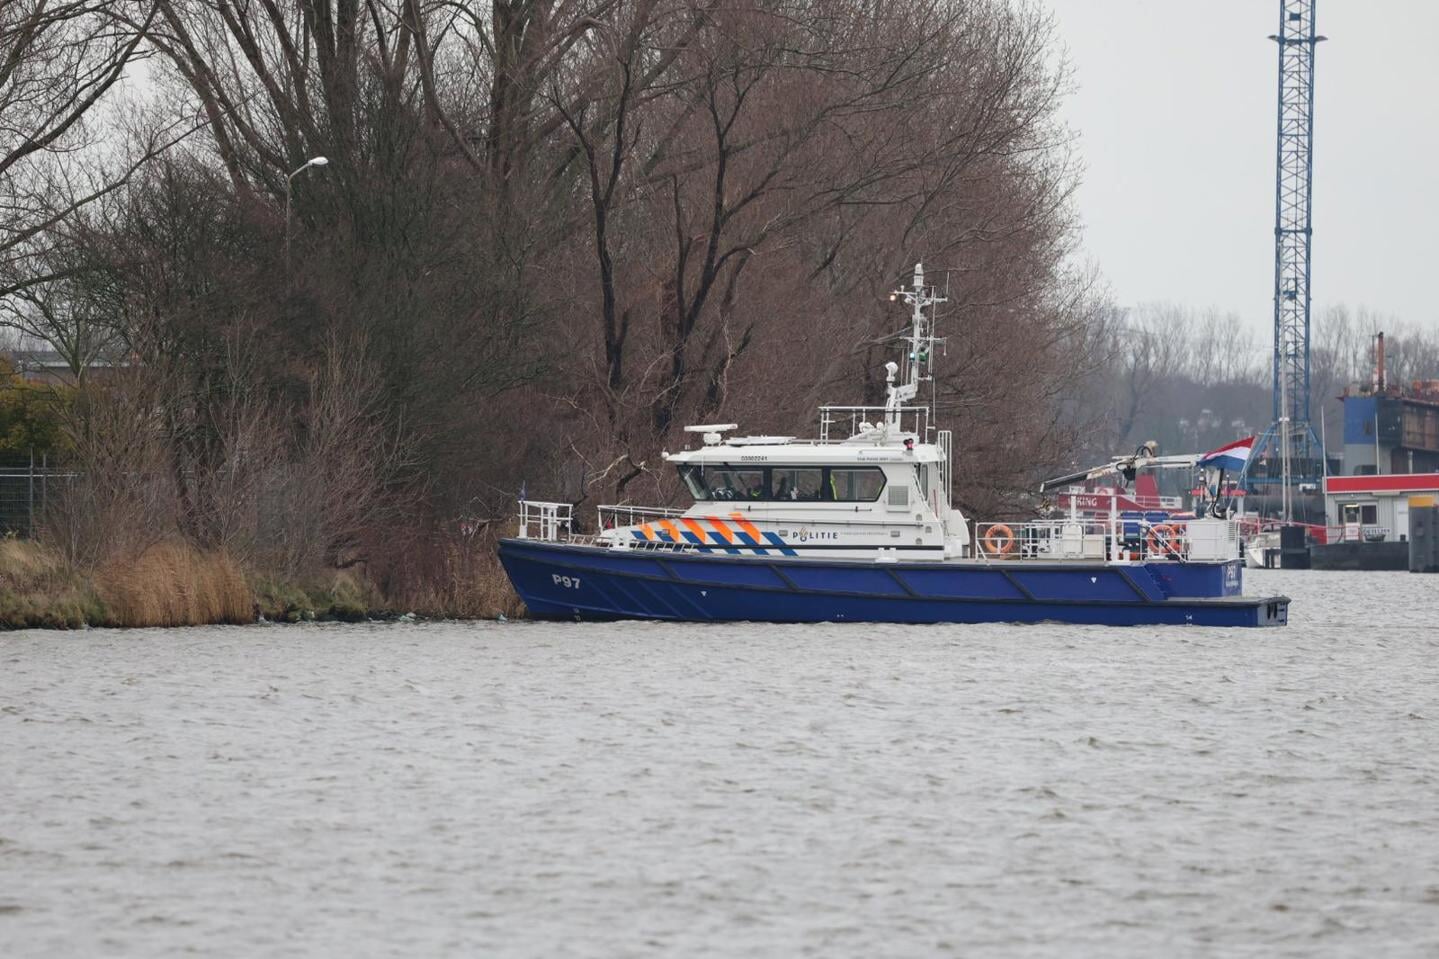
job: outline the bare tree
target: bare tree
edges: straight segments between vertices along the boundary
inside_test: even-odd
[[[380,490],[430,477],[409,507],[432,518],[498,510],[522,478],[556,496],[669,495],[675,481],[657,466],[685,423],[716,416],[783,433],[802,429],[816,401],[876,400],[899,318],[885,296],[917,259],[944,283],[951,302],[935,399],[960,436],[960,473],[977,509],[1022,507],[1034,464],[1068,455],[1091,425],[1075,398],[1106,353],[1104,303],[1092,275],[1073,268],[1075,167],[1057,110],[1067,79],[1052,63],[1052,23],[1027,3],[821,0],[781,7],[706,0],[541,0],[534,2],[155,0],[152,22],[132,6],[124,28],[148,31],[165,104],[204,119],[204,130],[73,230],[84,282],[42,288],[58,321],[107,320],[139,366],[171,386],[154,400],[175,525],[194,541],[283,565],[350,563],[394,516]],[[351,451],[386,446],[401,422],[416,447],[376,474]],[[315,154],[331,159],[325,170],[291,181],[288,174]],[[288,225],[296,242],[288,271],[275,242]],[[352,345],[340,363],[333,342]]]
[[[332,333],[325,347],[323,366],[312,375],[302,407],[296,412],[303,429],[292,448],[262,462],[257,473],[258,522],[254,528],[259,553],[269,567],[293,576],[319,569],[345,568],[373,559],[362,550],[368,534],[386,528],[405,511],[396,485],[407,466],[409,443],[383,406],[382,384],[362,342],[346,341],[341,334]]]
[[[838,2],[817,4],[801,18],[744,6],[682,11],[704,26],[695,34],[686,15],[663,16],[646,29],[617,27],[578,46],[591,57],[558,76],[546,100],[565,118],[595,216],[596,284],[576,286],[578,297],[595,303],[593,340],[605,374],[593,392],[560,397],[585,426],[572,448],[595,467],[589,484],[619,490],[645,472],[677,423],[700,416],[751,414],[780,429],[793,429],[816,393],[865,380],[876,390],[884,336],[895,321],[877,307],[902,262],[960,255],[969,261],[954,292],[966,322],[996,328],[953,343],[974,348],[951,369],[945,400],[957,411],[982,405],[987,390],[1015,403],[1055,404],[1059,379],[1087,366],[1072,351],[1094,345],[1077,333],[1090,313],[1082,282],[1066,293],[1067,205],[1073,175],[1051,118],[1063,85],[1044,60],[1048,21],[992,3],[945,7],[901,3],[877,12]],[[994,425],[973,421],[967,434],[979,448],[990,443]],[[1021,355],[1038,392],[1005,374]],[[1002,349],[1014,339],[1034,348],[1028,355]],[[672,66],[669,75],[641,69],[658,61]],[[1034,442],[1069,441],[1047,429]],[[819,388],[792,388],[812,377]],[[952,399],[962,381],[967,401]],[[680,49],[671,61],[655,52]]]
[[[0,6],[0,213],[0,297],[65,273],[45,266],[43,259],[52,232],[79,210],[122,185],[143,162],[169,141],[159,136],[137,157],[109,163],[93,156],[88,163],[76,159],[94,144],[87,120],[139,56],[156,4],[139,0],[8,0]]]
[[[62,409],[74,473],[47,501],[42,534],[72,563],[83,568],[96,569],[123,555],[136,556],[152,545],[176,533],[174,490],[169,484],[156,401],[160,382],[142,370],[123,370],[107,381],[86,383]]]
[[[49,344],[64,362],[75,382],[83,382],[94,364],[108,358],[119,360],[120,341],[112,318],[102,311],[106,298],[87,288],[91,282],[104,282],[104,277],[66,269],[58,272],[65,274],[47,280],[28,283],[0,301],[0,325],[14,330],[28,341]]]

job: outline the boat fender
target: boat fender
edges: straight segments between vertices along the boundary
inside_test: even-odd
[[[1015,546],[1015,537],[1011,528],[1007,525],[1001,523],[991,525],[981,539],[981,545],[986,553],[992,556],[998,556],[1007,555],[1012,552]]]

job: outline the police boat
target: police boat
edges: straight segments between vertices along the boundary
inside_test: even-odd
[[[595,533],[577,532],[570,503],[522,500],[517,535],[500,541],[498,554],[531,617],[591,620],[949,623],[1038,622],[1113,625],[1277,626],[1286,624],[1289,598],[1243,596],[1239,529],[1218,501],[1186,521],[1122,514],[1113,498],[1107,513],[1077,512],[1023,522],[973,522],[953,506],[952,431],[935,427],[931,407],[913,403],[934,373],[934,308],[943,301],[916,265],[911,287],[895,293],[912,308],[902,367],[888,362],[885,406],[822,406],[817,438],[735,435],[736,424],[689,425],[693,448],[666,454],[694,502],[686,509],[599,505]],[[1045,483],[1041,491],[1103,477],[1130,479],[1141,469],[1225,466],[1227,453],[1160,457],[1152,443],[1130,455]]]

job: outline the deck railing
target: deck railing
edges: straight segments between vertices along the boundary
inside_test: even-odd
[[[840,442],[861,432],[860,423],[884,423],[889,411],[883,406],[822,406],[820,410],[820,443]],[[930,409],[926,406],[906,406],[899,409],[901,432],[911,432],[923,439],[928,435]],[[849,432],[844,436],[832,437],[831,432],[834,428],[847,426]]]
[[[979,522],[974,525],[973,555],[992,560],[1074,560],[1187,561],[1190,556],[1190,544],[1185,521],[1151,523],[1142,518],[1084,519],[1063,518],[1019,523]],[[1230,523],[1229,536],[1237,538],[1237,531]]]
[[[671,518],[683,515],[683,510],[666,508],[623,505],[603,505],[598,507],[599,533],[577,533],[573,528],[573,505],[566,503],[527,500],[520,503],[518,537],[574,545],[599,545],[646,551],[683,551],[693,548],[691,543],[654,540],[605,537],[604,532],[618,527],[639,525],[648,521]]]
[[[573,505],[568,503],[522,500],[520,504],[518,538],[533,538],[552,542],[571,539],[572,535]]]
[[[671,508],[639,506],[627,505],[602,505],[597,507],[598,529],[603,530],[627,526],[633,526],[660,519],[670,519],[684,515],[686,510]]]

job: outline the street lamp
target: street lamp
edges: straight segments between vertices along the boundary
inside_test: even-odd
[[[290,262],[290,251],[291,245],[290,236],[292,183],[294,178],[305,170],[311,167],[322,167],[328,164],[328,159],[324,156],[315,156],[287,175],[286,190],[285,241],[284,247],[286,279],[291,275]]]

